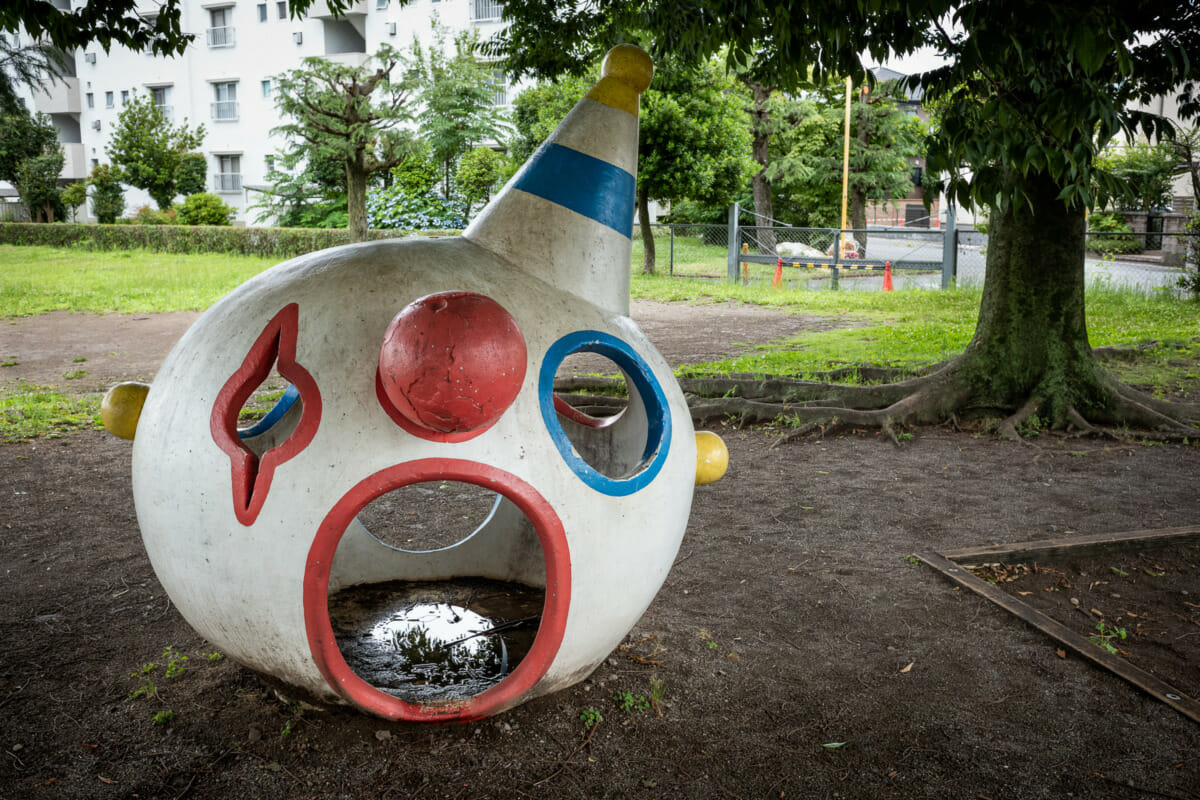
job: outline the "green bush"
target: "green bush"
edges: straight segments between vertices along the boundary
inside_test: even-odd
[[[1088,216],[1088,234],[1086,238],[1086,249],[1090,252],[1095,252],[1109,255],[1139,253],[1143,248],[1143,237],[1133,233],[1121,214],[1114,212],[1097,212]]]
[[[178,212],[178,220],[181,224],[194,226],[199,225],[228,226],[235,211],[212,193],[196,193],[188,196]]]
[[[28,223],[0,223],[0,245],[71,247],[99,251],[143,249],[148,251],[179,253],[221,253],[286,258],[349,243],[349,232],[344,229],[265,228],[198,226],[65,224],[43,225]],[[397,230],[367,230],[368,240],[400,238],[417,232]],[[431,230],[419,232],[426,237],[455,236],[457,232]]]
[[[173,225],[178,224],[177,213],[174,207],[163,210],[158,210],[146,205],[139,208],[130,220],[130,224],[139,225]]]
[[[98,221],[103,224],[113,224],[124,211],[124,194],[119,181],[120,173],[109,165],[96,165],[87,181],[92,186],[92,197],[93,209]]]

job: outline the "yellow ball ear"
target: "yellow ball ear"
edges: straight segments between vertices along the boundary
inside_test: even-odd
[[[645,51],[635,45],[623,44],[612,48],[606,55],[601,68],[601,78],[614,78],[631,87],[639,94],[646,91],[652,79],[654,70],[651,58]]]
[[[124,382],[111,387],[101,402],[101,419],[106,430],[117,437],[133,441],[142,408],[149,390],[149,385],[137,382]]]
[[[695,434],[697,450],[697,458],[696,485],[704,485],[712,483],[722,478],[727,469],[729,456],[727,448],[722,439],[714,433],[706,431],[700,431]]]

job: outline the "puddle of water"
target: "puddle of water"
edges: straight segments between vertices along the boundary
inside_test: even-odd
[[[472,697],[495,685],[514,669],[527,654],[535,638],[544,600],[544,592],[519,584],[479,579],[463,579],[446,582],[414,583],[399,581],[350,587],[329,597],[330,619],[339,649],[352,671],[375,688],[408,702],[428,703]]]

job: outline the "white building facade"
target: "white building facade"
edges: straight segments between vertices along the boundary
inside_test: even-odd
[[[109,53],[96,44],[74,53],[74,74],[32,95],[32,109],[49,114],[58,130],[66,157],[62,178],[68,181],[85,179],[95,165],[109,163],[105,149],[124,104],[140,93],[151,97],[173,123],[204,124],[207,133],[200,151],[207,157],[207,188],[236,210],[235,224],[254,224],[255,187],[265,187],[269,160],[286,142],[270,133],[281,121],[275,108],[276,74],[300,67],[304,58],[317,56],[349,64],[361,64],[385,42],[405,53],[416,38],[429,45],[435,18],[452,33],[475,26],[482,41],[500,29],[502,4],[493,0],[415,0],[400,8],[390,0],[356,0],[341,18],[335,18],[325,3],[318,0],[301,19],[291,19],[287,0],[184,0],[182,28],[196,37],[182,56],[164,57],[113,46]],[[153,202],[146,193],[126,186],[126,216]],[[497,74],[496,105],[507,105],[512,99],[503,77]],[[53,0],[62,9],[82,7],[85,0]],[[157,11],[153,3],[145,3],[148,15]]]

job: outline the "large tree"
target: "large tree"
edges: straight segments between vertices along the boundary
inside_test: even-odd
[[[56,129],[46,114],[32,114],[19,103],[5,110],[0,110],[0,179],[14,185],[28,208],[33,221],[53,221],[56,209],[62,209],[62,203],[57,198],[57,180],[62,168],[64,158],[57,136]]]
[[[367,228],[366,203],[367,182],[372,174],[386,171],[404,162],[413,150],[412,135],[400,127],[413,118],[410,105],[417,79],[401,52],[384,44],[377,53],[359,67],[314,57],[305,59],[302,68],[285,72],[279,76],[276,104],[281,115],[292,120],[274,129],[294,142],[307,143],[311,155],[341,163],[345,167],[348,225],[351,241],[364,241]]]
[[[747,158],[750,136],[744,98],[739,86],[714,63],[705,62],[696,67],[677,64],[668,59],[657,65],[653,81],[643,100],[639,123],[639,150],[637,184],[637,206],[643,244],[643,273],[654,274],[656,257],[655,244],[649,217],[649,200],[668,202],[695,200],[702,203],[723,205],[730,202],[752,170],[752,162]]]
[[[417,117],[421,134],[441,166],[443,196],[450,197],[451,181],[457,160],[474,147],[501,141],[509,131],[503,110],[495,104],[495,65],[490,66],[478,60],[479,35],[475,29],[461,31],[453,39],[452,48],[447,47],[447,30],[435,23],[432,43],[427,49],[414,42],[413,55],[419,74],[419,92],[420,108]]]
[[[121,111],[106,150],[111,162],[121,170],[123,181],[129,185],[146,190],[155,201],[159,208],[165,210],[170,207],[178,193],[181,177],[187,182],[191,172],[192,152],[201,146],[206,135],[203,123],[192,129],[186,119],[177,126],[172,126],[161,107],[155,104],[149,95],[139,94],[133,96]]]
[[[772,115],[776,123],[771,162],[767,174],[777,191],[822,217],[806,220],[804,224],[820,227],[841,227],[839,212],[843,173],[842,159],[845,118],[845,85],[811,88]],[[897,103],[898,86],[888,81],[872,91],[867,84],[856,88],[851,108],[851,118],[848,184],[850,227],[854,229],[860,255],[866,253],[867,201],[885,202],[907,196],[913,191],[911,160],[920,156],[925,125],[915,116],[904,111]]]
[[[569,69],[573,57],[601,50],[629,30],[650,31],[657,50],[698,60],[723,50],[734,67],[747,65],[789,87],[863,73],[863,53],[878,61],[933,43],[949,59],[947,65],[911,78],[942,105],[939,125],[927,141],[929,171],[944,176],[947,194],[962,205],[991,207],[991,236],[982,302],[975,335],[963,354],[918,379],[872,387],[771,386],[771,397],[806,404],[787,409],[804,420],[884,425],[938,420],[967,411],[1002,415],[1001,432],[1015,437],[1015,426],[1035,414],[1058,427],[1092,430],[1097,423],[1162,428],[1165,435],[1195,436],[1200,406],[1166,403],[1122,385],[1103,369],[1089,347],[1084,309],[1084,213],[1095,201],[1095,155],[1114,137],[1140,130],[1156,138],[1170,135],[1169,122],[1131,107],[1161,94],[1181,92],[1181,117],[1194,117],[1200,105],[1192,89],[1200,72],[1200,5],[1156,0],[1093,0],[974,2],[880,0],[870,4],[823,0],[800,4],[751,0],[664,0],[649,7],[627,0],[581,5],[509,0],[504,14],[512,23],[499,46],[509,52],[510,68],[529,71]],[[724,382],[720,394],[763,394],[767,385],[760,381]],[[719,411],[735,409],[737,397],[712,403]],[[553,53],[547,40],[573,43]]]

